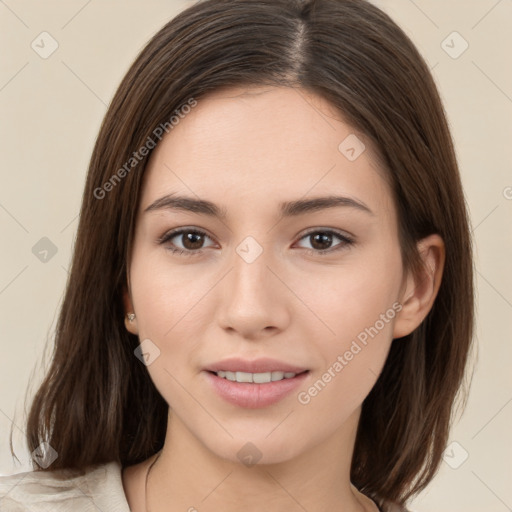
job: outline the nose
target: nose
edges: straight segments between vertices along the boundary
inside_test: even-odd
[[[256,340],[266,338],[286,329],[290,321],[292,294],[278,274],[274,259],[268,257],[264,250],[254,261],[249,262],[235,253],[231,261],[231,270],[222,281],[217,317],[221,327],[246,339]]]

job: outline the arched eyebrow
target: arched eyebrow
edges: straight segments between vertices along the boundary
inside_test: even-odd
[[[332,196],[319,197],[307,199],[302,199],[280,203],[279,210],[281,217],[291,217],[335,207],[346,207],[356,209],[375,217],[375,215],[368,206],[361,201],[354,198],[330,195]],[[225,208],[221,207],[210,201],[174,194],[168,194],[156,200],[144,209],[144,213],[159,210],[180,210],[218,218],[224,220],[227,218],[227,212]]]

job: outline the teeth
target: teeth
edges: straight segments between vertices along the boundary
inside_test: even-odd
[[[235,380],[238,382],[253,382],[253,374],[249,373],[241,372],[236,372]]]
[[[295,377],[296,374],[292,372],[285,372],[279,371],[260,373],[237,372],[223,371],[216,372],[217,376],[234,382],[247,383],[267,383]]]

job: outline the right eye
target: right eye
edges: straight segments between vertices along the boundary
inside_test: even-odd
[[[158,239],[158,244],[165,244],[171,241],[171,246],[165,247],[174,254],[189,256],[201,254],[203,251],[203,245],[205,237],[210,238],[204,231],[190,228],[179,228],[166,233],[162,237]],[[176,239],[181,242],[181,247],[171,240]]]

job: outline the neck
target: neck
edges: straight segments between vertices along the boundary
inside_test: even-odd
[[[322,512],[328,511],[353,512],[373,511],[377,509],[370,500],[359,493],[350,483],[350,467],[360,411],[359,409],[332,438],[311,447],[291,459],[270,464],[247,465],[220,457],[201,443],[178,418],[170,414],[168,424],[165,444],[156,462],[151,469],[147,490],[148,512],[209,511],[238,512],[243,504],[244,512],[260,512],[262,502],[267,512],[295,511]]]

